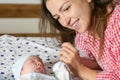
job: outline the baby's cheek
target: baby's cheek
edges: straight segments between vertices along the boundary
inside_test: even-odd
[[[26,70],[27,73],[34,72],[35,68],[33,67],[28,67]]]

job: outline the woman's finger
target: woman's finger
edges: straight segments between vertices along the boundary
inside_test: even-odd
[[[66,50],[65,51],[62,47],[59,53],[59,56],[61,57],[65,56],[63,57],[67,57],[70,56],[70,52],[69,54]]]

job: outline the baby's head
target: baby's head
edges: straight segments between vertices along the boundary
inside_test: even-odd
[[[12,67],[12,70],[15,78],[16,80],[19,76],[20,78],[20,75],[26,74],[31,72],[44,73],[46,72],[44,65],[42,61],[38,56],[32,55],[24,55],[26,56],[22,56]]]

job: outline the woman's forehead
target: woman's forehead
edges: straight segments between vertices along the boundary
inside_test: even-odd
[[[58,4],[57,5],[66,1],[72,1],[70,0],[46,0],[46,3],[53,3],[50,5],[54,4]]]

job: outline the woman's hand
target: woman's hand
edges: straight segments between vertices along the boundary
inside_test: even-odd
[[[89,80],[95,80],[96,78],[97,72],[83,65],[80,57],[78,51],[71,43],[67,42],[63,43],[61,47],[62,47],[59,54],[60,56],[60,61],[62,61],[67,64],[67,65],[72,73],[82,78],[82,79]]]
[[[77,71],[76,73],[77,69],[77,66],[80,66],[81,63],[80,58],[78,51],[71,43],[67,42],[63,43],[61,47],[62,47],[59,54],[60,56],[60,61],[62,61],[67,64],[70,69],[73,73],[74,74],[75,73],[76,75]],[[75,69],[76,69],[76,70],[75,71]]]

